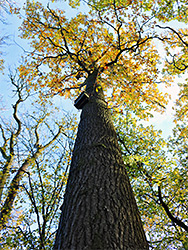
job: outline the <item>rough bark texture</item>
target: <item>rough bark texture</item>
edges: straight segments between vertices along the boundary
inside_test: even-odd
[[[77,137],[75,144],[69,176],[58,230],[54,247],[54,250],[110,250],[112,249],[117,250],[121,249],[126,250],[141,250],[148,249],[148,245],[145,236],[139,213],[122,158],[120,149],[118,145],[116,134],[106,102],[104,100],[102,89],[96,88],[91,90],[92,95],[88,104],[85,105],[82,111]]]

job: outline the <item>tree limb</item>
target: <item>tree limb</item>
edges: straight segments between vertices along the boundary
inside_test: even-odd
[[[18,192],[21,179],[22,179],[24,174],[29,166],[40,156],[43,151],[47,148],[57,139],[60,134],[62,130],[62,126],[60,126],[58,131],[54,137],[47,143],[43,146],[39,146],[37,147],[37,151],[31,156],[26,159],[18,170],[16,174],[11,182],[7,196],[5,201],[2,207],[0,214],[0,231],[4,227],[8,220],[8,216],[9,217],[12,210],[13,203]],[[12,165],[11,162],[10,165]]]
[[[163,27],[159,25],[156,25],[156,27],[158,27],[162,29],[169,29],[170,30],[177,35],[181,42],[187,47],[188,47],[188,43],[183,40],[183,39],[178,32],[174,29],[168,26]]]
[[[188,232],[188,226],[186,225],[185,224],[185,223],[178,218],[173,216],[173,215],[170,211],[168,206],[167,205],[163,200],[161,193],[161,189],[159,185],[158,188],[158,194],[159,200],[167,215],[173,223],[174,223],[182,228],[186,231]]]

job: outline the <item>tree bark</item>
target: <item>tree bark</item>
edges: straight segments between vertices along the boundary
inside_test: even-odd
[[[94,72],[88,79],[86,90],[91,94],[90,101],[83,107],[76,140],[73,153],[69,176],[63,203],[61,216],[54,246],[54,250],[112,250],[141,250],[148,249],[148,246],[137,206],[121,154],[111,116],[110,112],[104,99],[102,88],[95,84],[97,76]]]

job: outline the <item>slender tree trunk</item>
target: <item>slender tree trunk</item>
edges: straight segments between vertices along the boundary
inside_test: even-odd
[[[141,250],[148,249],[148,246],[139,213],[125,168],[118,143],[110,112],[105,101],[101,87],[95,85],[97,74],[93,74],[88,78],[87,89],[91,94],[89,103],[84,106],[82,112],[73,154],[69,177],[62,207],[62,212],[54,246],[54,250],[109,250],[113,249],[116,250],[124,249],[135,250]]]
[[[4,228],[5,228],[11,214],[13,207],[14,202],[20,187],[20,182],[22,179],[29,166],[32,165],[45,149],[49,147],[58,137],[62,131],[62,127],[60,125],[59,130],[56,135],[55,134],[53,138],[43,146],[40,146],[34,154],[26,159],[25,160],[9,184],[8,192],[7,192],[5,202],[1,205],[0,210],[0,231]],[[9,170],[12,165],[10,164],[13,164],[13,159],[12,157],[10,161],[5,166],[3,170],[5,177],[2,174],[2,180],[4,177],[5,181],[4,183],[3,181],[3,186],[6,182],[7,176],[8,169]],[[38,134],[35,130],[35,134],[38,139]],[[0,182],[0,186],[1,188],[1,184]]]

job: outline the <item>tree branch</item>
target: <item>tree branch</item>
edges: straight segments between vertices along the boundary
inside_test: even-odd
[[[173,215],[170,211],[168,206],[167,205],[163,200],[161,193],[161,189],[159,185],[158,187],[158,194],[159,200],[167,215],[170,219],[172,222],[176,224],[182,228],[186,231],[188,232],[188,226],[186,225],[185,224],[185,223],[178,218],[173,216]]]
[[[169,29],[170,30],[177,35],[181,42],[187,47],[188,47],[188,43],[183,40],[183,39],[178,32],[174,29],[168,26],[163,27],[159,25],[156,25],[156,27],[158,27],[162,29]]]
[[[13,203],[16,196],[18,192],[20,182],[23,177],[24,173],[26,173],[28,167],[40,156],[43,151],[47,148],[57,139],[60,134],[62,130],[62,126],[60,126],[58,131],[56,135],[47,143],[43,146],[39,146],[37,147],[37,151],[31,156],[26,159],[18,170],[16,174],[11,182],[7,196],[3,206],[2,207],[0,214],[0,231],[4,227],[8,220],[8,218],[12,210]],[[11,162],[10,165],[12,165]]]

